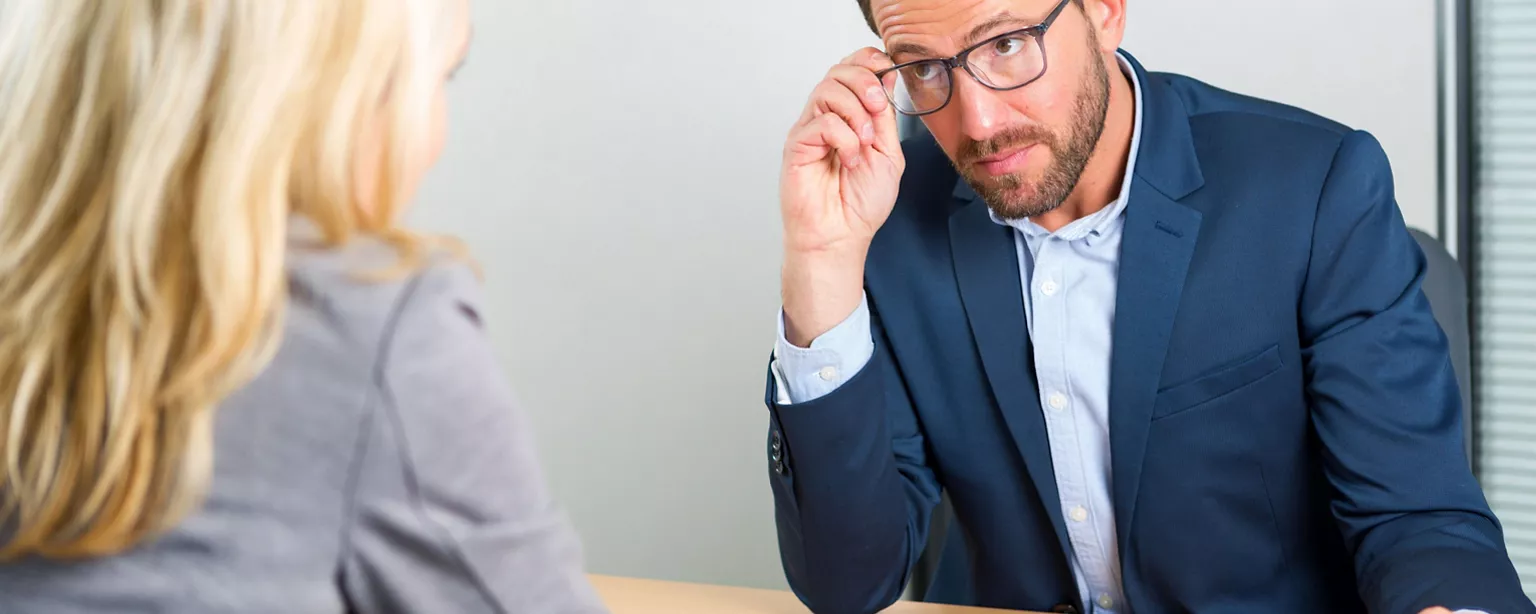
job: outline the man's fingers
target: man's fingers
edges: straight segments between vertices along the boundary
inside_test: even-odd
[[[855,130],[837,116],[827,114],[824,119],[825,128],[823,132],[828,143],[835,149],[842,164],[848,168],[855,168],[863,161],[861,156],[862,140]]]
[[[863,145],[873,145],[877,137],[877,131],[874,122],[874,117],[868,110],[866,103],[840,83],[828,82],[819,87],[814,99],[815,113],[818,116],[829,113],[835,114],[857,133]]]
[[[821,114],[829,111],[830,105],[827,94],[833,90],[823,87],[830,83],[838,83],[849,90],[855,98],[862,102],[865,111],[872,116],[880,113],[888,107],[889,103],[881,82],[875,73],[891,66],[889,58],[882,52],[871,47],[866,47],[845,58],[843,62],[832,67],[812,95],[796,124],[802,126],[808,125]],[[859,123],[856,118],[847,118],[852,126],[858,127]]]
[[[865,68],[873,72],[889,68],[893,65],[891,59],[881,50],[871,47],[865,47],[844,58],[841,64]]]
[[[829,113],[818,117],[809,124],[798,129],[792,140],[789,155],[790,163],[798,166],[825,160],[829,152],[835,152],[841,164],[852,169],[863,162],[861,154],[862,144],[858,135],[839,115]]]
[[[900,156],[900,139],[896,114],[876,71],[891,67],[891,61],[883,52],[871,46],[857,51],[829,70],[826,77],[813,92],[791,138],[791,159],[800,164],[821,160],[834,150],[843,165],[853,168],[862,162],[862,148],[868,146],[892,156]]]
[[[829,75],[848,86],[850,90],[860,95],[872,117],[875,130],[874,144],[878,150],[893,156],[900,154],[900,138],[896,114],[881,80],[876,74],[893,66],[891,59],[882,51],[872,48],[865,48],[846,58],[843,65],[835,68]],[[894,83],[895,76],[891,74],[888,78]]]
[[[869,57],[875,53],[879,53],[879,50],[873,47],[866,46],[853,52],[838,62],[841,64],[854,65],[862,59]]]
[[[858,102],[864,112],[869,115],[877,114],[889,106],[888,101],[880,80],[872,72],[860,67],[839,64],[830,69],[827,75],[813,92],[811,98],[797,124],[806,125],[823,113],[827,112],[836,104],[844,104],[850,97]],[[856,118],[850,118],[845,111],[844,116],[853,127],[863,124]],[[838,89],[846,90],[850,96],[844,96]],[[854,109],[843,109],[850,112]]]
[[[838,65],[828,72],[828,80],[839,84],[858,98],[862,103],[865,110],[871,114],[877,114],[884,110],[888,105],[887,97],[880,80],[870,71],[861,67]]]
[[[894,106],[887,104],[884,110],[874,115],[872,122],[874,126],[875,137],[873,143],[874,147],[879,151],[893,157],[902,155],[898,118]]]
[[[866,110],[870,112],[874,128],[874,138],[871,144],[875,145],[882,152],[893,155],[899,154],[900,146],[900,137],[897,121],[898,117],[881,81],[875,74],[862,67],[840,66],[831,73],[836,80],[848,86],[851,91],[858,92],[862,91]],[[887,79],[894,84],[895,76],[889,75]]]

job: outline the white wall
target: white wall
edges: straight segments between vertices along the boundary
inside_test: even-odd
[[[872,40],[851,0],[784,0],[763,4],[693,0],[662,2],[477,0],[472,58],[452,90],[453,122],[447,153],[425,188],[415,216],[420,224],[464,236],[486,266],[491,330],[528,409],[534,414],[547,473],[586,541],[590,567],[594,572],[772,587],[784,586],[776,551],[764,448],[763,372],[772,341],[780,250],[776,189],[781,142],[808,92],[831,63]],[[1430,0],[1311,0],[1276,3],[1222,0],[1132,1],[1129,49],[1154,70],[1180,70],[1229,87],[1310,107],[1378,133],[1396,162],[1410,221],[1433,228],[1434,112]]]
[[[1291,0],[1280,2],[1257,0],[1128,0],[1128,36],[1123,46],[1151,70],[1180,72],[1230,90],[1300,106],[1359,129],[1368,130],[1381,141],[1393,165],[1399,204],[1409,225],[1437,234],[1438,204],[1436,5],[1435,0]]]
[[[831,63],[871,40],[852,1],[834,11],[827,0],[782,0],[747,10],[742,3],[699,0],[663,2],[480,0],[474,4],[476,33],[471,58],[451,91],[453,121],[447,153],[424,190],[417,217],[424,224],[463,235],[486,265],[492,330],[525,403],[535,416],[548,475],[586,539],[591,569],[597,572],[748,585],[782,586],[768,485],[763,377],[774,333],[780,240],[776,189],[781,145],[808,92]]]

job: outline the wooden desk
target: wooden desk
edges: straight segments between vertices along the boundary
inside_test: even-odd
[[[591,581],[613,614],[804,614],[808,611],[791,592],[671,582],[593,575]],[[902,602],[887,610],[884,614],[1005,614],[1003,610]]]

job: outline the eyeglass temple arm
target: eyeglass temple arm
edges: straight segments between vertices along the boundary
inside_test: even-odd
[[[1074,0],[1061,0],[1053,11],[1041,22],[1040,27],[1043,29],[1049,27],[1065,9],[1068,4]]]

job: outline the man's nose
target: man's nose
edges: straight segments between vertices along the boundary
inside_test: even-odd
[[[966,137],[975,142],[983,142],[991,138],[1000,130],[1008,125],[1012,110],[997,92],[981,84],[963,71],[955,71],[953,85],[954,89],[951,104],[960,115],[960,125]]]

